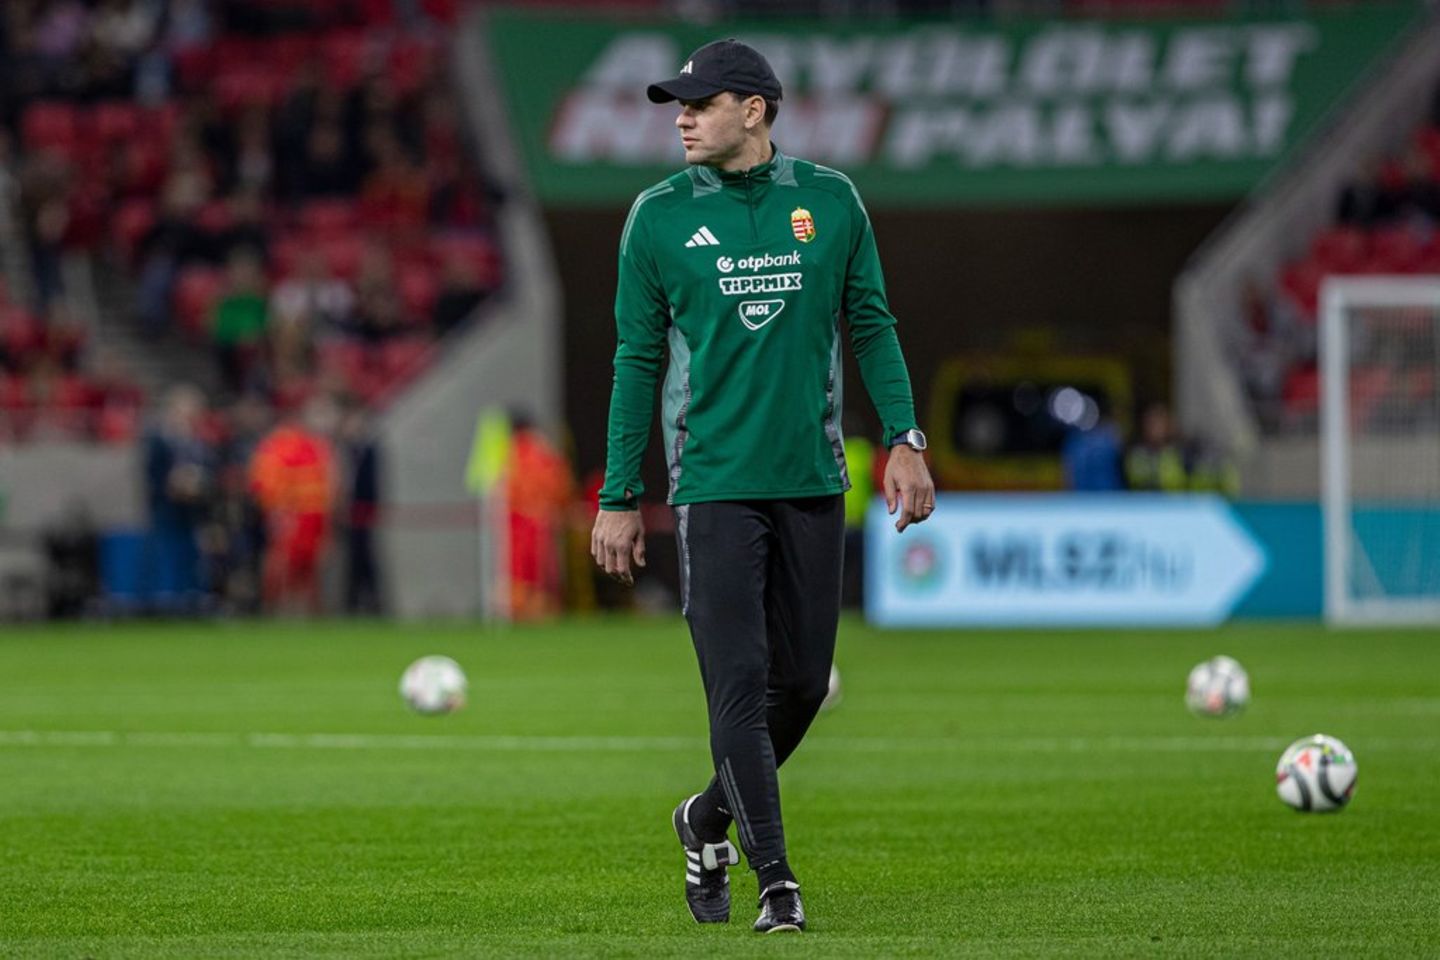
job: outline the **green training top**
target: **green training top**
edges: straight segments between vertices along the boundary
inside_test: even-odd
[[[851,181],[838,171],[774,152],[771,161],[739,173],[693,166],[640,193],[632,207],[620,240],[616,319],[618,336],[608,431],[607,469],[599,504],[606,510],[632,509],[643,490],[640,470],[662,358],[670,355],[661,399],[670,504],[841,494],[848,486],[841,431],[842,383],[839,324],[843,313],[867,391],[881,417],[886,438],[916,426],[909,376],[898,344],[869,217]]]

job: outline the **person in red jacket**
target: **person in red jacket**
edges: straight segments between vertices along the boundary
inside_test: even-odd
[[[336,414],[333,402],[323,397],[310,400],[300,416],[288,416],[260,442],[253,456],[249,470],[250,487],[265,516],[267,539],[262,574],[265,605],[270,612],[319,614],[322,610],[320,567],[328,543],[336,492],[336,467],[330,438],[335,426]]]
[[[566,511],[574,494],[574,482],[568,461],[525,414],[512,414],[513,430],[507,493],[509,517],[511,584],[511,614],[517,620],[537,619],[557,614],[561,609],[563,588],[561,547]]]

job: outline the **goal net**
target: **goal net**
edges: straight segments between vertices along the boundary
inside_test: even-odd
[[[1321,432],[1326,620],[1332,623],[1440,623],[1440,377],[1440,278],[1368,277],[1328,279],[1322,293],[1320,322]]]

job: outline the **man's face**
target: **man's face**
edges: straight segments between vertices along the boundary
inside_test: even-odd
[[[748,100],[728,92],[722,92],[701,101],[679,100],[680,112],[675,122],[680,134],[687,164],[717,167],[739,154],[746,140],[745,120]]]

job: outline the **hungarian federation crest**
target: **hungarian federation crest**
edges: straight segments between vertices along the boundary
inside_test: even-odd
[[[808,243],[814,239],[816,232],[813,218],[810,212],[803,208],[796,208],[791,215],[791,225],[795,239],[803,243]]]

